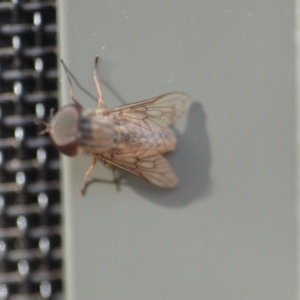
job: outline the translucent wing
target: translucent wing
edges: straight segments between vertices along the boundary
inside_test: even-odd
[[[181,93],[170,93],[159,96],[155,98],[127,105],[122,106],[109,110],[107,110],[107,114],[112,117],[118,122],[129,123],[133,123],[145,129],[149,130],[153,132],[157,132],[170,125],[174,123],[189,107],[191,102],[190,98],[186,95]]]
[[[151,148],[142,149],[131,151],[127,151],[120,154],[106,153],[101,154],[100,159],[110,164],[125,170],[138,176],[151,183],[152,184],[162,188],[173,188],[178,185],[178,179],[176,175],[168,161],[159,153],[155,149]]]

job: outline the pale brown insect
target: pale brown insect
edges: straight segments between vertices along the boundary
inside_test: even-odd
[[[74,95],[72,84],[67,71],[66,72],[69,81],[70,95],[75,104],[67,105],[58,111],[42,133],[49,133],[56,148],[65,155],[74,156],[80,153],[85,153],[93,156],[92,164],[85,174],[80,194],[84,193],[89,178],[98,160],[104,161],[105,166],[113,169],[117,167],[132,173],[161,188],[174,188],[178,183],[178,178],[168,161],[162,155],[172,151],[176,148],[177,141],[172,131],[167,127],[172,124],[189,108],[191,101],[187,95],[180,93],[169,93],[147,100],[110,109],[104,108],[104,100],[97,72],[98,56],[96,56],[94,67],[94,79],[99,96],[98,109],[85,109],[80,102]],[[117,178],[113,172],[115,183]]]

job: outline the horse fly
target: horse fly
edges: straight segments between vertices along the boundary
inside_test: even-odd
[[[61,108],[52,118],[49,124],[45,123],[46,127],[40,134],[49,133],[57,150],[68,156],[74,156],[80,153],[90,154],[93,158],[91,165],[85,174],[79,195],[83,195],[88,183],[88,179],[98,160],[103,161],[106,167],[110,168],[114,171],[115,166],[136,175],[156,186],[163,188],[175,188],[178,184],[178,178],[168,161],[162,155],[172,151],[176,148],[177,141],[175,136],[168,126],[172,124],[189,108],[191,101],[189,97],[182,93],[169,93],[147,100],[125,105],[110,109],[104,107],[104,100],[97,72],[98,56],[96,56],[94,67],[94,79],[99,96],[97,109],[85,109],[80,102],[74,95],[72,83],[63,61],[61,61],[66,72],[69,83],[70,96],[74,103]],[[117,185],[116,173],[113,172],[114,181]]]

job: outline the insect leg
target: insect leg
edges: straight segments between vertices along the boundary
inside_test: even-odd
[[[97,159],[95,155],[93,158],[92,164],[85,174],[84,177],[83,184],[81,189],[79,193],[81,197],[83,195],[84,195],[85,190],[87,186],[88,180],[88,178],[92,172],[96,164],[98,159]]]
[[[65,64],[61,58],[61,62],[66,73],[68,79],[69,85],[70,96],[75,103],[82,108],[83,108],[83,106],[77,98],[75,97],[72,84],[71,80],[69,76],[68,71],[65,65]]]
[[[104,107],[104,100],[103,95],[100,84],[100,81],[98,77],[97,69],[99,57],[98,54],[95,58],[94,71],[94,79],[99,96],[98,102],[98,106],[100,109]]]

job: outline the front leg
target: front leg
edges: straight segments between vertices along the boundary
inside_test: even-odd
[[[88,178],[92,172],[95,167],[96,164],[98,159],[97,159],[95,155],[93,158],[92,164],[85,174],[84,176],[83,183],[82,187],[79,193],[80,196],[83,196],[85,192],[88,182]]]
[[[103,109],[104,107],[104,99],[101,87],[100,82],[97,71],[98,62],[99,58],[99,56],[97,56],[95,57],[94,70],[94,79],[98,93],[99,97],[98,102],[98,107],[99,109]]]

